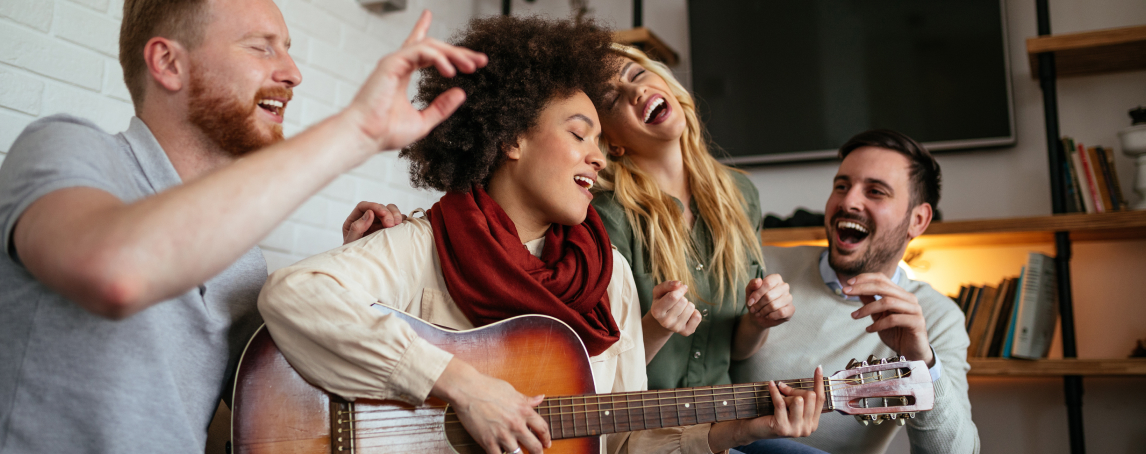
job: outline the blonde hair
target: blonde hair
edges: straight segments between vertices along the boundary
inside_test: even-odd
[[[694,99],[673,76],[667,66],[652,60],[640,50],[614,43],[613,49],[617,54],[628,57],[665,81],[681,106],[686,120],[686,128],[680,139],[684,166],[693,199],[712,234],[713,255],[710,263],[703,264],[718,278],[718,295],[723,295],[730,283],[735,288],[746,283],[749,278],[747,261],[754,258],[762,268],[764,264],[754,222],[748,219],[746,202],[729,171],[742,172],[719,163],[709,152],[708,140],[697,115]],[[604,136],[600,142],[603,151],[613,162],[600,175],[601,189],[613,191],[615,199],[623,208],[637,239],[648,250],[652,276],[656,281],[679,280],[694,289],[688,262],[700,263],[699,254],[675,200],[660,189],[654,179],[636,166],[627,155],[615,156],[608,153],[609,145]]]

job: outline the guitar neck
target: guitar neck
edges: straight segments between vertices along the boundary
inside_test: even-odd
[[[548,422],[552,439],[560,439],[700,424],[751,418],[774,414],[774,409],[767,382],[608,394],[595,394],[546,398],[538,408],[539,413]],[[802,389],[813,378],[780,381]],[[830,409],[830,396],[825,403],[825,409]]]

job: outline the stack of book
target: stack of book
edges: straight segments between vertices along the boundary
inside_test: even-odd
[[[1031,251],[1019,277],[1005,278],[996,286],[962,286],[958,297],[952,297],[964,312],[970,343],[967,357],[990,357],[1036,359],[1044,358],[1048,355],[1058,316],[1054,258]]]
[[[1100,213],[1127,210],[1128,203],[1122,192],[1116,169],[1113,150],[1101,146],[1087,147],[1068,137],[1063,137],[1062,142],[1066,158],[1064,162],[1064,173],[1067,207],[1068,212]]]

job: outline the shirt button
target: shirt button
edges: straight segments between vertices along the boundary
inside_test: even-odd
[[[695,357],[693,358],[699,358],[701,357],[701,353],[700,351],[696,351],[693,356]]]
[[[695,270],[700,271],[704,269],[704,265],[702,264],[697,264],[695,268]]]
[[[702,310],[701,311],[702,316],[706,316],[709,314],[709,310],[710,309],[706,308]]]
[[[837,289],[834,290],[835,294],[840,295],[842,295],[842,289],[837,288]]]

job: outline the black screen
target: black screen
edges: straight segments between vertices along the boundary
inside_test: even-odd
[[[891,0],[855,1],[839,0],[783,1],[689,0],[689,12],[693,87],[700,104],[700,112],[716,145],[738,162],[796,160],[826,156],[809,151],[835,150],[854,134],[873,128],[891,128],[931,145],[932,149],[967,148],[1014,143],[1000,0]]]

